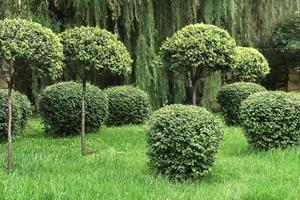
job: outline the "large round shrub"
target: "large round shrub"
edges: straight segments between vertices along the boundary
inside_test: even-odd
[[[155,112],[150,118],[148,132],[148,153],[150,161],[150,167],[156,172],[160,174],[165,175],[171,179],[179,180],[188,179],[197,179],[203,177],[211,168],[213,164],[215,155],[217,152],[222,135],[221,129],[214,116],[205,109],[200,107],[185,105],[171,105],[162,108]]]
[[[13,119],[12,128],[12,132],[14,133],[21,128],[23,128],[31,114],[31,106],[30,102],[26,96],[14,90],[12,100],[13,98],[12,105],[12,115]],[[7,113],[8,115],[7,106],[7,101],[8,103],[7,97],[8,93],[7,90],[2,90],[1,88],[0,93],[0,137],[6,136],[7,134]]]
[[[252,95],[241,103],[241,123],[245,130],[246,136],[249,142],[253,147],[264,150],[267,150],[271,148],[284,148],[291,146],[299,145],[300,139],[300,98],[299,94],[275,91],[271,92],[262,92]]]
[[[218,102],[221,106],[221,110],[224,116],[227,123],[230,124],[235,124],[239,123],[239,111],[241,102],[247,98],[252,94],[259,92],[265,91],[267,90],[263,87],[259,85],[254,83],[238,82],[239,83],[235,83],[227,85],[222,87],[217,96]]]
[[[105,90],[108,97],[109,107],[109,114],[107,122],[108,125],[116,125],[135,124],[139,124],[143,122],[148,116],[151,109],[151,105],[150,103],[149,96],[143,91],[139,89],[132,86],[115,86],[117,87],[112,87]]]
[[[75,134],[80,132],[81,112],[81,94],[82,88],[80,83],[72,82],[63,82],[48,87],[43,91],[40,97],[39,108],[40,113],[45,123],[47,133],[50,133],[60,135],[64,135]],[[86,100],[86,131],[93,131],[97,130],[100,126],[104,124],[107,116],[108,107],[107,98],[104,92],[98,88],[87,83]]]
[[[270,70],[268,62],[264,55],[262,54],[257,50],[253,48],[249,47],[237,47],[236,50],[236,56],[235,58],[236,62],[233,66],[231,70],[232,74],[232,81],[236,82],[240,81],[249,82],[255,82],[253,83],[261,82],[269,72]]]

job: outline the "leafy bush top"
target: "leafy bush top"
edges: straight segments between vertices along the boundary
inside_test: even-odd
[[[185,73],[195,73],[197,68],[201,68],[203,75],[219,70],[228,69],[234,62],[234,49],[236,46],[235,40],[224,30],[213,25],[201,24],[195,24],[187,26],[173,35],[172,37],[167,39],[163,44],[160,49],[162,59],[165,64],[164,66],[170,70],[173,70]]]
[[[250,82],[257,82],[261,81],[270,70],[268,62],[266,58],[257,50],[253,48],[249,47],[237,47],[236,50],[236,62],[232,69],[232,77],[235,82],[239,81]]]
[[[239,123],[239,115],[240,105],[242,101],[246,99],[251,95],[258,92],[266,91],[267,90],[263,87],[257,84],[253,83],[242,82],[239,82],[231,84],[222,87],[217,96],[218,102],[221,106],[222,113],[224,114],[225,119],[228,124],[235,124]]]
[[[49,29],[43,27],[37,23],[21,19],[5,19],[0,21],[0,60],[10,61],[14,62],[20,60],[28,62],[32,68],[36,76],[44,76],[48,75],[52,78],[58,78],[62,72],[63,48],[60,42],[58,37]],[[7,66],[5,64],[4,68]],[[8,65],[9,63],[5,63]]]
[[[300,53],[300,14],[299,12],[292,16],[290,17],[281,23],[276,26],[273,36],[273,40],[275,45],[280,52],[286,56],[294,61],[298,62]]]
[[[194,106],[176,105],[169,105],[171,106],[166,106],[154,112],[149,121],[148,128],[148,153],[150,161],[150,167],[156,172],[160,174],[165,175],[171,179],[179,180],[188,179],[195,179],[202,178],[211,168],[213,164],[215,155],[218,149],[219,143],[222,137],[222,132],[220,127],[213,115],[203,108]]]
[[[151,106],[149,97],[146,92],[132,86],[115,86],[117,87],[112,87],[105,90],[108,97],[109,107],[109,114],[107,122],[108,125],[114,125],[135,124],[139,124],[143,122],[148,116],[151,110]]]
[[[72,82],[62,82],[48,87],[43,91],[40,97],[39,110],[42,117],[45,123],[47,132],[53,134],[59,135],[63,135],[76,134],[80,132],[81,112],[81,94],[82,88],[80,83]],[[97,130],[100,126],[104,124],[107,116],[108,106],[107,98],[104,92],[98,88],[87,83],[86,98],[85,96],[86,108],[86,128],[87,132]]]
[[[241,121],[246,133],[247,138],[249,142],[253,147],[264,150],[267,150],[271,148],[285,148],[291,146],[300,145],[300,94],[282,92],[276,91],[271,92],[262,92],[254,94],[241,103]]]
[[[93,69],[100,70],[106,70],[116,74],[123,74],[131,72],[131,67],[132,61],[128,52],[125,46],[122,42],[118,40],[117,36],[105,30],[98,27],[88,27],[80,26],[82,27],[77,27],[67,30],[60,35],[62,43],[64,47],[64,51],[66,62],[68,67],[78,67],[79,73],[83,68],[88,71]]]

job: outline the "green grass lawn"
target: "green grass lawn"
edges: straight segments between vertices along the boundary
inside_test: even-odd
[[[14,141],[14,152],[15,172],[9,177],[5,168],[6,150],[6,144],[0,144],[0,199],[10,199],[15,200],[22,199],[94,199],[156,199],[186,199],[236,199],[255,200],[262,199],[267,200],[300,199],[300,149],[276,150],[265,152],[256,152],[250,149],[240,128],[224,126],[225,136],[213,170],[202,181],[191,183],[187,182],[181,183],[173,183],[162,177],[152,175],[147,166],[145,126],[129,126],[118,128],[102,128],[97,134],[88,134],[88,146],[93,153],[85,158],[80,155],[80,137],[57,138],[45,137],[43,133],[42,124],[39,119],[32,119],[27,127]]]

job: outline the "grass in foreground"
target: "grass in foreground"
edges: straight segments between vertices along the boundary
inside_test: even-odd
[[[143,126],[129,126],[118,128],[104,128],[96,134],[88,134],[88,146],[94,153],[84,158],[80,154],[80,137],[56,138],[44,137],[41,123],[39,119],[32,119],[27,128],[14,141],[15,172],[9,177],[5,168],[6,150],[6,144],[0,144],[0,199],[9,199],[13,200],[24,199],[85,199],[148,199],[184,199],[216,199],[277,200],[288,199],[295,200],[300,199],[300,149],[275,150],[267,152],[255,152],[250,149],[240,128],[224,126],[225,136],[213,170],[201,182],[187,183],[173,183],[162,177],[152,175],[147,166],[146,145],[145,131]]]

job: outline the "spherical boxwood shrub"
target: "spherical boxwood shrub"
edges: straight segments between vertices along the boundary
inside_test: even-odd
[[[136,124],[140,124],[146,119],[149,114],[151,107],[149,96],[143,91],[139,89],[132,86],[115,86],[117,87],[112,87],[105,90],[108,97],[109,107],[109,114],[107,122],[108,125],[115,125]]]
[[[219,143],[222,137],[222,132],[220,127],[213,115],[203,108],[187,105],[170,105],[162,108],[153,113],[149,120],[148,135],[148,153],[150,161],[149,163],[152,170],[160,174],[165,175],[171,179],[177,180],[192,179],[199,179],[208,172],[213,164],[215,155],[219,147]]]
[[[23,128],[25,125],[32,112],[30,102],[26,96],[14,90],[12,98],[13,99],[12,104],[12,115],[13,119],[12,128],[13,133],[14,133],[21,128]],[[7,90],[2,90],[1,88],[0,93],[0,136],[1,138],[7,135],[7,117],[8,113],[7,102],[7,94],[8,96]]]
[[[43,91],[40,97],[39,110],[42,117],[45,123],[46,132],[57,135],[65,135],[76,134],[80,132],[81,118],[81,97],[82,87],[80,83],[72,82],[63,82],[48,87]],[[107,116],[108,109],[108,105],[107,98],[104,92],[98,88],[87,83],[86,99],[86,132],[97,130],[100,126],[104,124]]]
[[[254,83],[238,82],[239,83],[235,83],[227,85],[222,87],[218,94],[217,98],[219,103],[221,107],[221,110],[225,118],[226,123],[231,124],[238,124],[239,122],[239,111],[241,102],[247,98],[252,94],[259,92],[265,91],[267,90],[263,87],[259,85]]]
[[[299,94],[275,91],[271,92],[262,92],[252,95],[241,103],[241,123],[245,130],[246,136],[250,144],[255,148],[263,150],[267,150],[271,148],[284,148],[291,146],[299,145],[300,139],[300,96]]]

